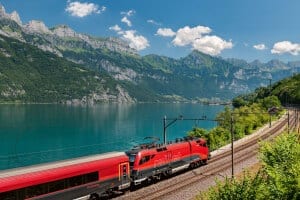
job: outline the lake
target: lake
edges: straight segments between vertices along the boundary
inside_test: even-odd
[[[149,136],[158,137],[163,143],[163,117],[165,116],[170,119],[166,122],[171,123],[171,118],[175,118],[181,115],[185,118],[201,118],[205,116],[210,119],[214,119],[217,113],[223,110],[224,106],[211,106],[199,104],[152,104],[103,104],[92,106],[44,105],[0,105],[0,170],[17,167],[82,156],[113,151],[124,151],[129,149],[133,146],[150,140],[144,140],[144,138]],[[217,125],[211,121],[179,120],[167,128],[167,140],[173,140],[177,138],[186,136],[188,131],[195,126],[210,129]]]

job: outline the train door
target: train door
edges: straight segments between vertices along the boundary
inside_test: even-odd
[[[171,161],[172,159],[172,151],[167,151],[166,155],[166,159],[167,161]]]
[[[127,162],[125,163],[123,163],[119,164],[119,182],[120,180],[123,184],[123,182],[127,182],[128,179],[130,174],[129,173],[129,163]]]
[[[172,156],[172,151],[166,151],[165,154],[165,164],[166,168],[164,172],[165,175],[168,176],[172,174],[172,162],[171,162],[173,155]]]

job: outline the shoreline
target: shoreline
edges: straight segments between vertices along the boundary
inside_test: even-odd
[[[168,103],[177,104],[198,104],[210,106],[230,106],[233,104],[230,102],[222,102],[218,103],[212,102],[191,101],[181,101],[159,102],[155,101],[153,102],[100,102],[92,104],[84,103],[79,103],[77,104],[73,103],[73,104],[54,102],[0,102],[0,105],[65,105],[76,106],[80,105],[85,106],[90,106],[104,104],[170,104]]]

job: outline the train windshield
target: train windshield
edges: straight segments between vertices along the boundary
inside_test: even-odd
[[[132,164],[135,160],[136,154],[130,154],[129,157],[129,162],[132,162]]]
[[[130,166],[133,166],[135,161],[136,155],[137,154],[127,153],[127,155],[129,158]]]

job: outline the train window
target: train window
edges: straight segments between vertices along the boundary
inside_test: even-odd
[[[129,154],[129,162],[134,163],[136,155],[137,154]]]
[[[145,156],[140,160],[139,165],[141,165],[149,161],[150,159],[150,155],[146,155],[148,156]]]
[[[166,151],[168,149],[165,147],[160,147],[162,148],[157,148],[157,152]]]
[[[17,200],[18,199],[17,196],[17,192],[15,191],[11,191],[13,192],[8,192],[0,193],[0,199],[3,200]]]
[[[207,147],[207,146],[206,142],[202,142],[198,144],[200,145],[198,146],[203,147]]]
[[[58,181],[52,182],[48,184],[48,191],[50,192],[54,192],[60,190],[62,190],[66,188],[65,184],[65,180],[62,180]]]
[[[76,177],[69,178],[68,183],[69,186],[72,187],[83,184],[82,181],[83,183],[83,177],[81,176],[74,176]]]
[[[136,156],[136,154],[133,154],[127,153],[127,155],[129,158],[130,166],[132,167],[134,164]]]
[[[88,183],[93,182],[98,180],[99,178],[98,172],[94,172],[86,174],[85,174],[73,177],[47,183],[37,185],[11,191],[2,193],[0,193],[0,199],[3,200],[16,200],[28,198],[37,196],[69,188],[74,186]]]
[[[85,177],[84,183],[88,183],[93,182],[98,180],[99,178],[98,172],[94,172],[92,173],[86,174]]]
[[[98,179],[98,172],[94,172],[90,173],[82,175],[76,176],[69,178],[65,179],[66,184],[66,188],[69,187],[73,187],[79,185],[85,184],[91,182],[97,181]]]
[[[123,174],[126,174],[127,172],[127,170],[126,165],[124,165],[122,166],[123,170]]]
[[[20,200],[25,199],[25,189],[23,188],[24,189],[20,189],[12,191],[1,193],[0,194],[0,199],[3,200]]]
[[[40,185],[32,186],[28,187],[24,189],[24,194],[26,198],[32,197],[48,193],[48,185],[46,184],[38,184]]]

